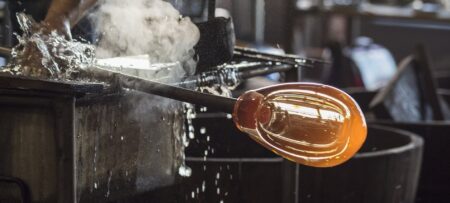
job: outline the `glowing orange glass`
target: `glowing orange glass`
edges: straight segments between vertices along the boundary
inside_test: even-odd
[[[240,130],[249,134],[251,138],[272,151],[288,159],[301,164],[317,167],[331,167],[342,163],[348,160],[360,149],[366,138],[367,128],[364,117],[357,103],[348,95],[342,91],[330,86],[310,83],[288,83],[250,91],[240,96],[234,108],[233,117],[235,124]]]

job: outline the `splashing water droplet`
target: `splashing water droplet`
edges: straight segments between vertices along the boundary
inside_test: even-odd
[[[181,165],[183,166],[180,166],[178,172],[180,176],[185,177],[190,177],[192,173],[192,169],[185,165]]]
[[[205,127],[201,127],[200,132],[202,134],[206,134],[206,128]]]
[[[95,60],[95,55],[94,46],[81,43],[75,40],[67,40],[64,36],[59,34],[55,31],[51,31],[43,24],[37,23],[29,16],[23,13],[17,13],[17,18],[20,28],[23,32],[22,36],[17,36],[19,43],[12,49],[10,61],[6,69],[0,71],[16,75],[34,77],[44,79],[71,79],[82,70],[92,66]]]
[[[105,196],[106,197],[108,198],[110,195],[110,188],[112,176],[112,171],[109,171],[109,175],[107,185],[107,192]]]
[[[195,136],[194,132],[189,132],[189,137],[190,139],[194,139],[195,137]]]

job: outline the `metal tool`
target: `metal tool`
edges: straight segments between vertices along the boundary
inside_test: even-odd
[[[283,55],[275,54],[271,54],[258,51],[254,49],[241,47],[236,46],[234,50],[234,55],[235,57],[251,59],[252,60],[259,60],[263,61],[276,62],[293,65],[293,66],[298,67],[313,67],[318,64],[327,64],[331,62],[329,62],[317,59],[305,58],[300,57],[296,55],[291,55],[287,54]]]
[[[176,84],[183,87],[195,85],[199,87],[218,85],[222,85],[227,87],[233,89],[237,86],[243,81],[250,78],[269,74],[279,72],[285,72],[295,67],[288,64],[275,63],[271,62],[248,62],[250,63],[228,64],[217,67],[218,68],[209,71],[203,72],[197,75],[187,77],[183,80],[184,81]]]

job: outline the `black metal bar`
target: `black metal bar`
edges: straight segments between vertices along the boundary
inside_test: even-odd
[[[203,86],[208,86],[213,84],[221,85],[222,81],[223,81],[225,76],[221,74],[221,70],[226,69],[230,69],[235,72],[238,80],[243,80],[248,79],[254,77],[261,76],[277,72],[285,72],[290,70],[294,68],[294,65],[284,64],[279,64],[275,65],[271,62],[267,62],[263,63],[236,64],[222,67],[212,71],[204,72],[200,75],[192,76],[188,77],[182,82],[171,84],[180,87],[187,87],[192,85]]]
[[[235,49],[234,54],[238,56],[267,61],[271,61],[285,63],[297,66],[305,66],[312,67],[317,64],[325,64],[329,63],[329,62],[317,59],[305,58],[304,58],[294,55],[285,54],[283,55],[260,52],[254,49],[241,47],[236,46]]]
[[[31,203],[31,193],[29,188],[27,184],[22,180],[18,178],[6,176],[0,176],[0,182],[4,182],[16,184],[19,188],[21,193],[22,202],[25,203]]]
[[[268,66],[257,69],[249,70],[238,72],[238,77],[240,77],[242,79],[246,79],[254,77],[259,76],[265,75],[277,72],[284,72],[292,69],[293,67],[292,65],[284,64],[280,64],[282,65]]]
[[[301,66],[311,66],[307,64],[300,64],[291,60],[282,58],[272,57],[274,56],[269,56],[258,54],[251,53],[239,51],[235,50],[234,53],[234,57],[240,58],[238,57],[254,60],[267,61],[283,63],[297,66],[303,65]]]
[[[208,0],[208,19],[210,20],[214,18],[215,18],[216,1],[217,0]]]
[[[231,65],[230,68],[233,68],[237,70],[237,72],[241,72],[254,70],[263,68],[267,68],[267,67],[276,65],[276,63],[272,62],[253,62],[253,64],[251,63],[247,63],[250,65],[244,65],[246,64],[241,65],[239,64]]]
[[[113,77],[122,87],[131,89],[143,92],[157,95],[169,98],[176,100],[195,104],[207,107],[228,113],[232,113],[235,105],[236,99],[223,97],[199,92],[190,90],[161,83],[147,80],[133,76],[128,75],[112,71],[99,68],[92,68],[90,73],[94,78],[104,82],[110,82]]]

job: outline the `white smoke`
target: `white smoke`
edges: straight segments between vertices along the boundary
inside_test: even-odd
[[[170,63],[179,65],[170,65],[169,69],[159,68],[154,72],[136,67],[130,67],[130,69],[136,69],[137,73],[133,75],[145,78],[158,80],[162,78],[171,78],[172,82],[176,82],[184,76],[194,74],[196,63],[193,58],[195,54],[193,47],[196,45],[200,37],[199,29],[193,24],[189,18],[183,18],[177,10],[169,3],[162,0],[100,0],[100,7],[91,15],[96,23],[96,30],[100,37],[96,51],[97,58],[103,59],[107,58],[118,57],[125,58],[127,60],[140,57],[130,57],[128,56],[148,55],[150,64],[154,67],[159,67],[155,63]],[[180,143],[187,139],[185,135],[182,135],[182,125],[183,121],[179,114],[182,108],[181,103],[166,99],[162,100],[158,97],[146,97],[145,99],[135,100],[136,112],[129,114],[131,120],[139,112],[153,112],[149,115],[174,115],[173,119],[167,122],[173,131],[178,147],[174,152],[179,160],[181,156],[180,170],[182,172],[190,170],[184,163],[184,145]],[[155,122],[161,123],[160,116],[146,117],[146,119],[155,119]],[[118,69],[123,72],[130,73],[135,70],[126,70],[121,67]],[[149,172],[140,170],[138,173],[146,174]],[[144,185],[149,183],[141,182],[137,185]],[[187,173],[179,173],[183,176],[190,175]],[[155,108],[152,110],[146,110],[149,108]],[[163,125],[158,128],[165,128]]]
[[[194,53],[193,48],[198,41],[200,36],[198,28],[187,17],[183,18],[180,14],[170,3],[160,0],[131,0],[127,1],[121,0],[102,0],[98,11],[93,15],[96,22],[97,31],[101,36],[97,50],[97,56],[100,58],[105,58],[121,56],[128,56],[148,54],[151,63],[182,62],[186,62],[193,59]]]

